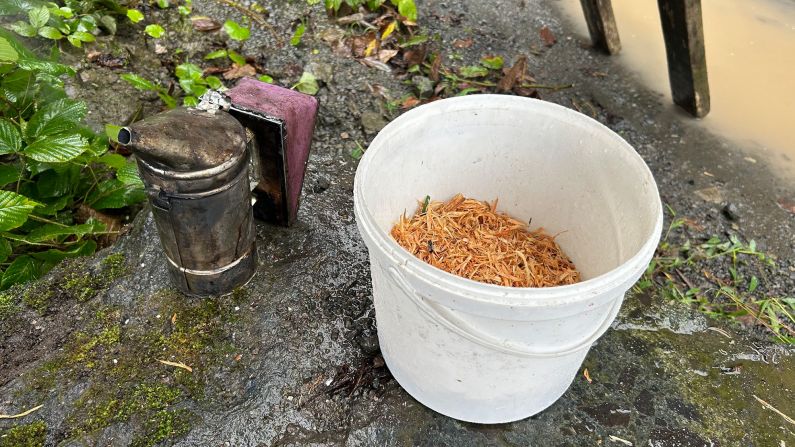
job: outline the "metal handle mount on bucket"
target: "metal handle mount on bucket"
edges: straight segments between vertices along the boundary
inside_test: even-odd
[[[545,351],[533,349],[526,346],[515,346],[477,329],[471,325],[438,306],[430,303],[428,299],[420,297],[395,266],[387,267],[389,274],[398,286],[408,295],[418,308],[439,324],[469,340],[490,349],[522,357],[555,357],[574,353],[590,346],[609,328],[620,309],[623,300],[617,299],[612,306],[605,319],[594,332],[582,340],[563,348],[552,351]]]

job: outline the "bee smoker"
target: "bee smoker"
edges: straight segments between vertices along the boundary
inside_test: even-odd
[[[201,296],[225,294],[249,281],[257,269],[255,216],[270,223],[288,226],[295,222],[318,104],[313,97],[251,79],[243,79],[236,87],[224,93],[206,92],[197,108],[179,108],[155,115],[121,130],[118,139],[121,144],[130,146],[136,155],[139,171],[144,183],[173,282],[183,294]],[[252,208],[252,176],[256,201]]]

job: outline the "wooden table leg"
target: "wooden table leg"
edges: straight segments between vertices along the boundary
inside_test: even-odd
[[[705,49],[702,20],[701,0],[658,0],[660,15],[667,54],[669,77],[673,99],[675,103],[696,117],[702,117],[707,115],[710,109],[710,98],[705,53]]]
[[[616,54],[621,50],[621,45],[613,11],[611,0],[580,0],[584,13],[591,38],[594,47],[610,55]]]

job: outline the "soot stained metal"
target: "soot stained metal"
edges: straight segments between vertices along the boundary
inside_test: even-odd
[[[295,221],[317,108],[316,98],[250,79],[244,79],[239,85],[224,94],[212,91],[207,93],[197,108],[177,108],[148,118],[120,131],[119,142],[133,149],[146,190],[173,281],[179,290],[188,295],[203,296],[225,294],[246,283],[256,272],[257,264],[255,216],[269,222],[288,226]],[[254,158],[256,204],[252,207],[250,179],[250,157]]]

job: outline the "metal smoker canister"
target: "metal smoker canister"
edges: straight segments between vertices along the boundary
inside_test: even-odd
[[[138,167],[145,185],[170,272],[177,287],[185,294],[202,296],[227,293],[247,282],[255,273],[257,262],[255,243],[256,230],[254,224],[249,183],[249,164],[245,128],[228,113],[220,110],[207,111],[195,109],[178,108],[149,118],[121,130],[118,141],[132,147],[137,157]]]

